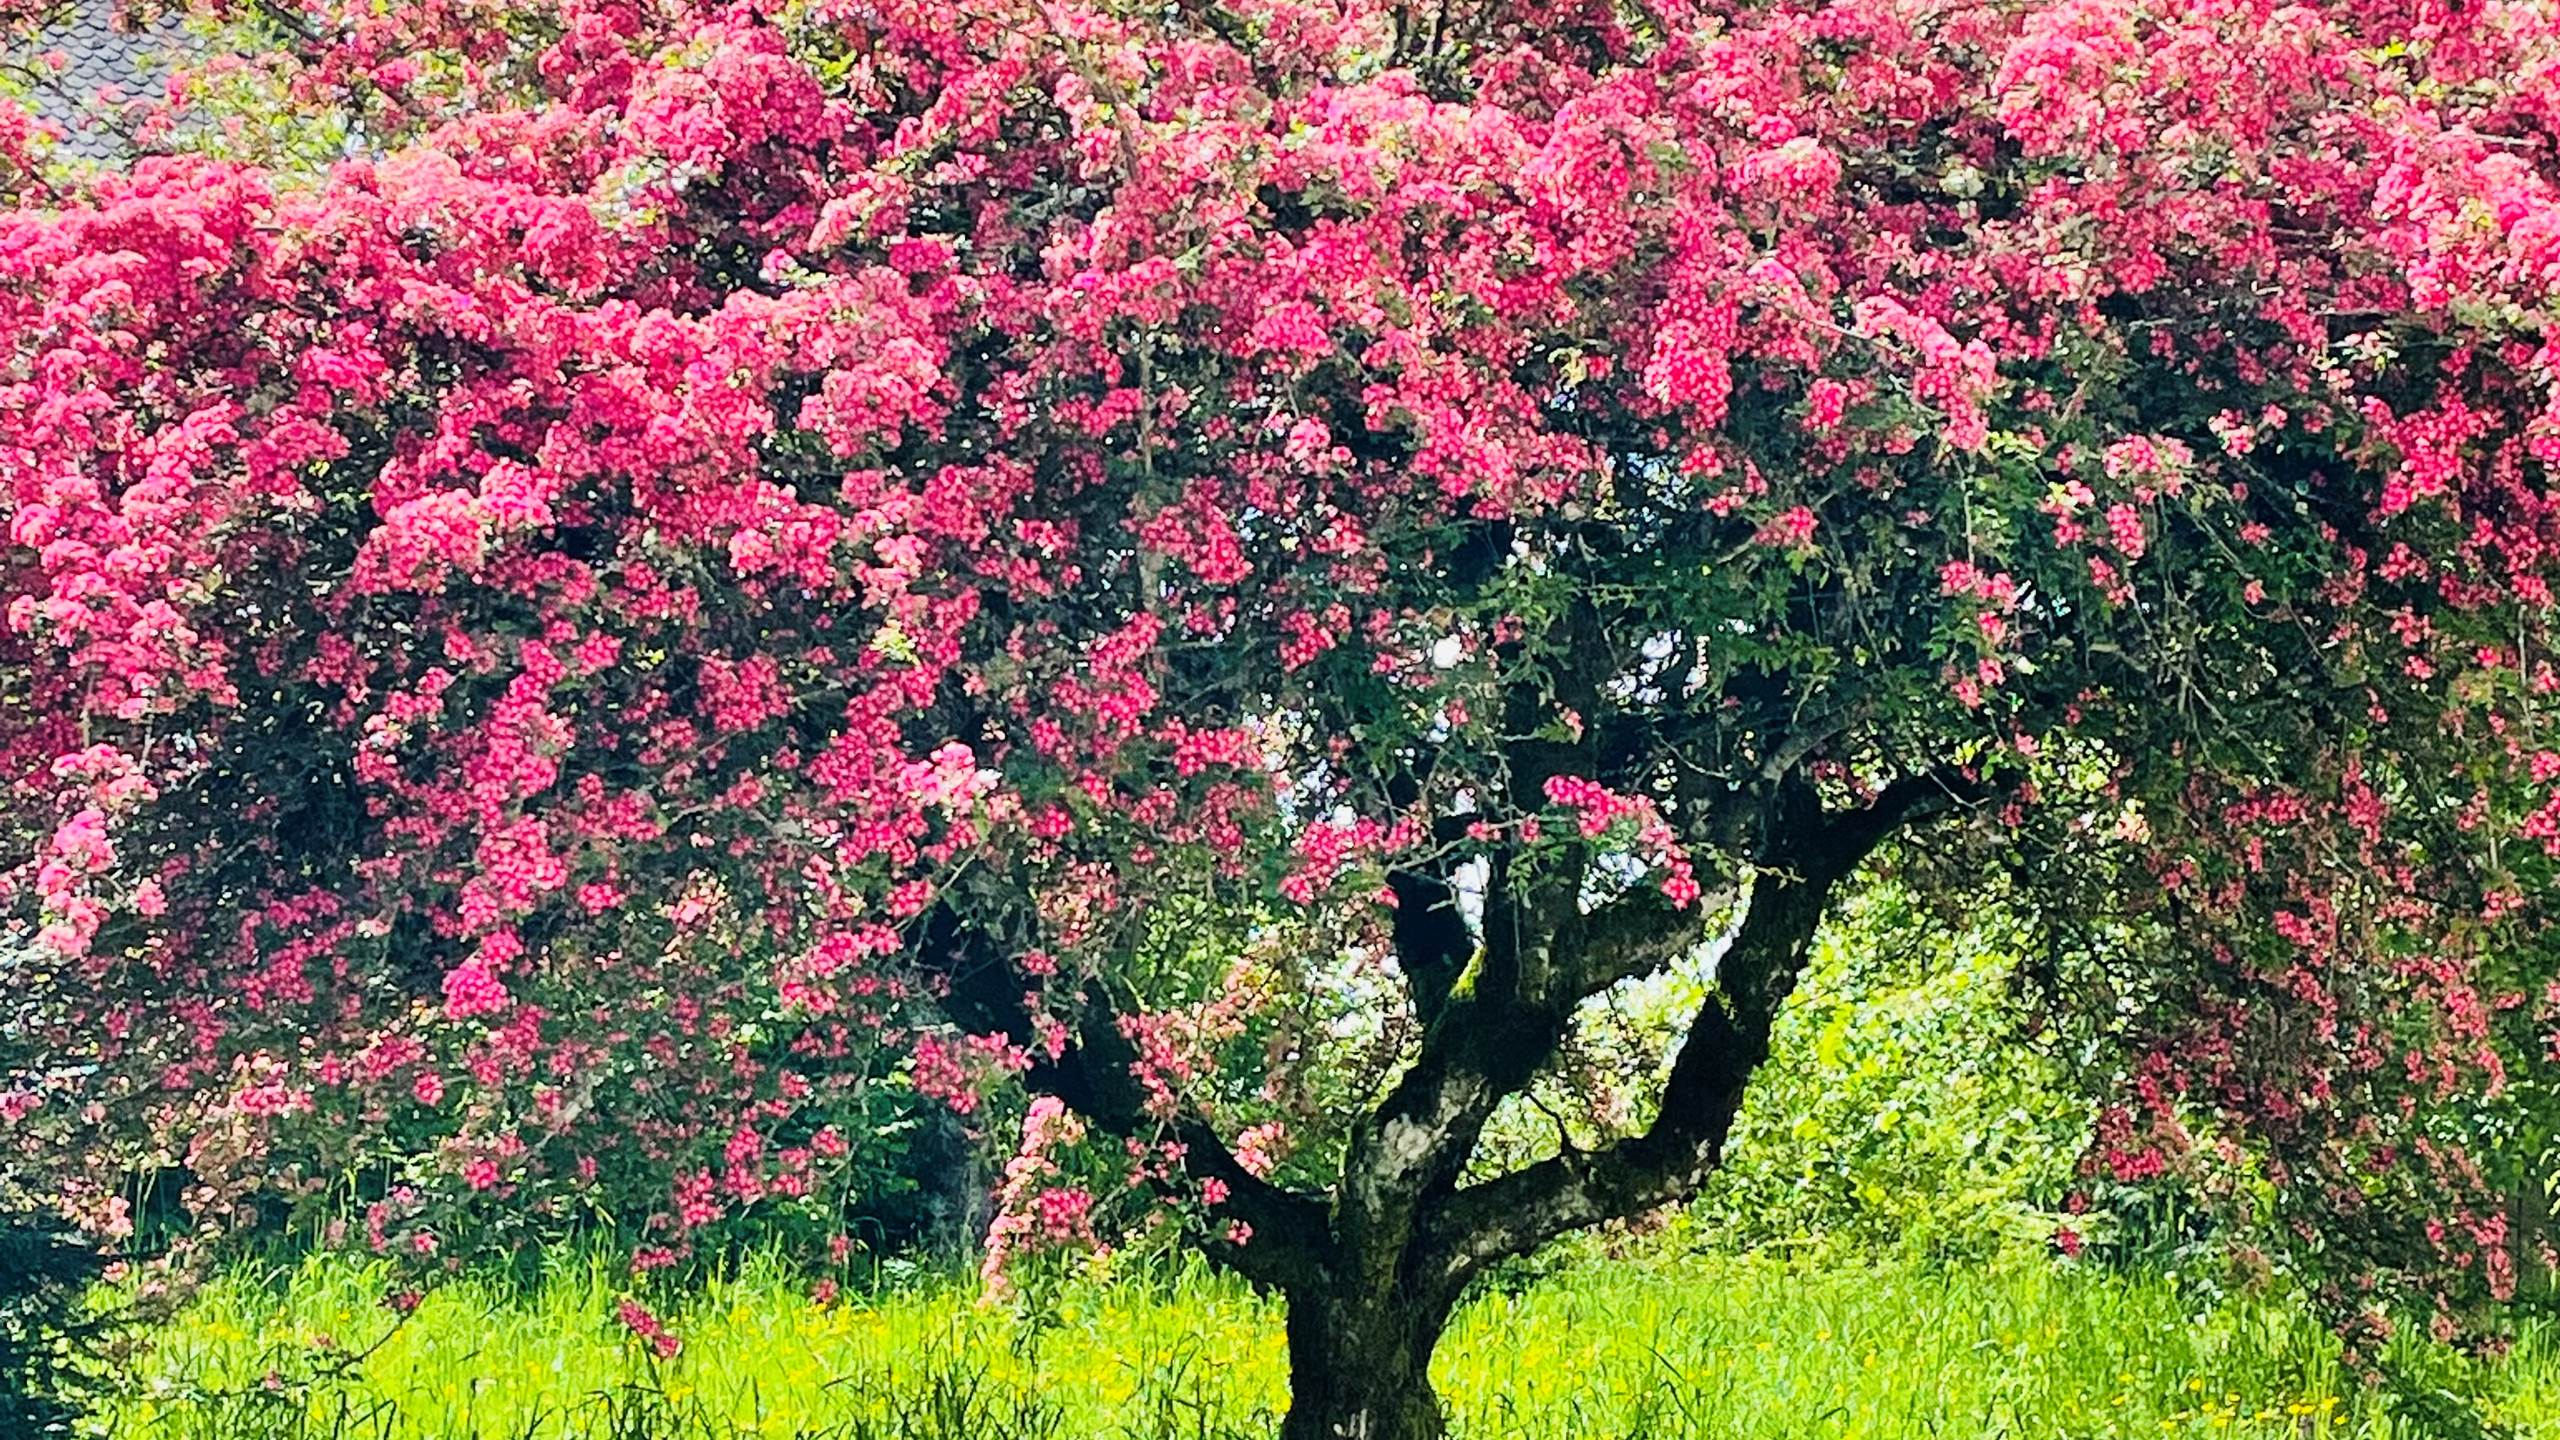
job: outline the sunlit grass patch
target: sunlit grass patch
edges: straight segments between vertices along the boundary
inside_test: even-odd
[[[584,1259],[560,1264],[535,1284],[470,1277],[433,1292],[403,1324],[382,1307],[383,1276],[347,1260],[229,1275],[151,1346],[102,1432],[154,1440],[512,1440],[604,1436],[627,1440],[742,1440],[747,1437],[907,1440],[1210,1440],[1271,1434],[1287,1390],[1277,1305],[1203,1269],[1068,1282],[1030,1315],[987,1309],[960,1278],[931,1278],[822,1303],[782,1265],[755,1263],[666,1309],[683,1349],[663,1361],[634,1344],[615,1316],[621,1273]],[[2339,1371],[2329,1339],[2299,1311],[2267,1301],[2195,1306],[2164,1281],[2059,1267],[2033,1256],[1959,1268],[1908,1261],[1699,1256],[1652,1262],[1592,1259],[1470,1304],[1455,1321],[1435,1373],[1463,1438],[1534,1440],[1919,1440],[2116,1440],[2162,1436],[2433,1440],[2382,1420]],[[2560,1435],[2560,1357],[2538,1340],[2482,1378],[2503,1418],[2532,1435]],[[330,1359],[370,1348],[361,1362],[330,1376]]]

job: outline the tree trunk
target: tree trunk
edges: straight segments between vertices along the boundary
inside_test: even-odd
[[[1441,1405],[1429,1377],[1430,1357],[1448,1317],[1448,1306],[1419,1303],[1400,1294],[1354,1296],[1329,1293],[1300,1293],[1289,1296],[1287,1321],[1292,1399],[1281,1440],[1441,1440],[1447,1433]]]
[[[2518,1294],[2539,1296],[2552,1289],[2555,1277],[2545,1260],[2545,1246],[2551,1242],[2553,1218],[2550,1185],[2537,1168],[2530,1165],[2512,1193],[2510,1205],[2510,1241],[2514,1255]]]
[[[991,1219],[993,1182],[985,1162],[985,1150],[957,1113],[937,1103],[924,1108],[922,1122],[912,1143],[909,1160],[921,1188],[918,1223],[926,1249],[937,1256],[965,1257],[974,1255],[986,1236]]]

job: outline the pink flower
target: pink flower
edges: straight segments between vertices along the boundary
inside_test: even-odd
[[[1783,512],[1766,523],[1756,537],[1757,543],[1777,548],[1804,549],[1811,546],[1818,524],[1817,516],[1809,507],[1798,505]]]
[[[1250,1127],[1239,1136],[1234,1148],[1236,1160],[1246,1172],[1258,1178],[1268,1178],[1285,1149],[1286,1136],[1284,1127],[1276,1121]]]
[[[659,1359],[671,1358],[681,1351],[681,1340],[668,1329],[662,1321],[638,1301],[626,1298],[617,1306],[617,1316],[621,1323]]]
[[[2149,546],[2146,529],[2138,511],[2130,504],[2118,503],[2107,508],[2105,518],[2112,544],[2129,561],[2140,560]]]
[[[457,1020],[504,1011],[512,1001],[508,991],[485,963],[467,963],[447,972],[443,984],[448,1018]]]
[[[1807,391],[1804,427],[1815,434],[1827,434],[1838,428],[1845,413],[1848,397],[1848,388],[1838,381],[1826,378],[1813,383]]]

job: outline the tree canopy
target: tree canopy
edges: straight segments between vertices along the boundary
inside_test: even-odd
[[[173,87],[169,155],[90,175],[51,166],[35,127],[0,122],[0,563],[6,1153],[111,1231],[136,1168],[183,1167],[209,1224],[364,1170],[368,1241],[414,1259],[602,1208],[646,1217],[645,1264],[727,1217],[823,1194],[850,1148],[845,1097],[888,1063],[959,1107],[1014,1079],[1040,1094],[998,1239],[1075,1231],[1084,1205],[1038,1158],[1063,1130],[1098,1128],[1216,1257],[1291,1295],[1297,1435],[1434,1435],[1429,1348],[1470,1278],[1561,1233],[1685,1197],[1710,1170],[1823,915],[1879,854],[1944,902],[2018,904],[2051,940],[2048,997],[2120,1041],[2125,1081],[2090,1164],[2127,1182],[2247,1156],[2272,1237],[2364,1328],[2412,1297],[2453,1327],[2527,1261],[2500,1205],[2548,1095],[2560,981],[2545,927],[2560,817],[2552,579],[2560,564],[2560,16],[2543,0],[2138,6],[2119,0],[1184,0],[307,2],[231,16],[266,49]],[[1555,1060],[1581,1003],[1708,947],[1716,970],[1660,1093],[1618,1139],[1487,1178],[1468,1168],[1493,1109]],[[309,124],[283,137],[222,124],[223,85],[288,97]],[[1375,1020],[1358,1085],[1317,1064],[1345,995]],[[1237,969],[1210,988],[1167,956],[1193,934],[1229,935]]]

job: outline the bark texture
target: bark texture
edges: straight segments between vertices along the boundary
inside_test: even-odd
[[[1408,1303],[1406,1297],[1310,1294],[1290,1296],[1287,1322],[1292,1398],[1282,1440],[1439,1440],[1446,1432],[1445,1418],[1428,1374],[1431,1355],[1448,1316],[1446,1309]]]

